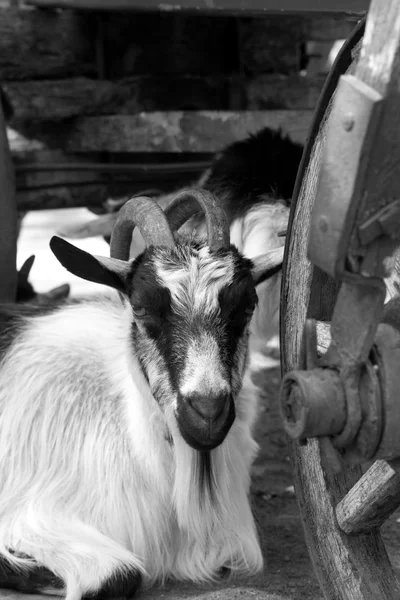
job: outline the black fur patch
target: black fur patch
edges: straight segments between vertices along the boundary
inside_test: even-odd
[[[132,571],[130,572],[121,572],[117,573],[112,577],[94,594],[86,597],[96,600],[107,600],[113,598],[132,598],[141,585],[142,578],[140,573],[136,571]]]
[[[44,567],[38,565],[27,572],[19,569],[12,565],[3,558],[0,558],[0,588],[11,589],[30,594],[39,594],[43,590],[47,588],[60,589],[61,591],[64,587],[62,580],[49,570]]]
[[[237,258],[235,269],[235,275],[231,284],[221,289],[219,296],[219,302],[221,310],[221,320],[224,325],[225,335],[224,343],[220,347],[223,360],[231,367],[233,357],[236,351],[238,342],[242,335],[247,324],[251,318],[258,300],[252,277],[249,270],[250,260]]]
[[[49,589],[64,590],[64,582],[52,572],[45,567],[38,565],[34,567],[27,572],[17,568],[4,559],[0,558],[0,588],[16,590],[28,594],[39,594]],[[95,592],[87,594],[83,597],[95,600],[107,600],[113,598],[129,598],[133,597],[141,584],[141,575],[138,571],[124,572],[120,571],[106,581],[100,589]]]
[[[258,201],[261,194],[271,194],[271,203],[276,199],[286,199],[290,202],[303,150],[303,146],[292,141],[280,131],[274,131],[265,128],[258,133],[250,136],[244,140],[233,143],[216,156],[209,176],[204,187],[218,196],[228,216],[230,222],[244,213],[251,206]]]
[[[198,455],[198,472],[197,474],[199,490],[200,502],[201,504],[205,496],[206,491],[208,491],[210,497],[213,502],[215,495],[215,488],[216,484],[212,467],[211,454],[207,451],[200,451]]]

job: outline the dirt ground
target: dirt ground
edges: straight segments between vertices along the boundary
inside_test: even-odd
[[[144,600],[236,600],[323,600],[323,596],[313,572],[303,534],[302,526],[293,490],[291,468],[286,445],[286,438],[281,425],[278,408],[278,396],[280,381],[280,367],[275,359],[275,366],[257,373],[255,380],[258,386],[261,399],[261,413],[257,429],[257,436],[261,449],[253,469],[252,503],[259,530],[265,561],[264,573],[250,580],[223,581],[218,585],[204,587],[172,583],[161,589],[154,589],[141,593],[138,598]],[[43,291],[54,285],[70,281],[74,293],[91,293],[90,286],[78,290],[76,280],[67,277],[67,273],[54,262],[48,249],[48,240],[55,231],[60,220],[83,220],[82,211],[47,211],[39,216],[31,213],[25,222],[19,246],[19,264],[33,252],[38,256],[33,272],[33,282],[36,288]],[[382,532],[396,572],[400,577],[400,511],[385,524]],[[81,241],[78,246],[95,253],[104,254],[103,240]],[[22,595],[0,590],[0,599],[22,600]],[[25,600],[35,600],[36,596],[27,596]],[[94,291],[98,294],[98,286]]]

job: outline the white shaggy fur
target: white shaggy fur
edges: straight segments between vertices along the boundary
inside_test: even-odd
[[[289,208],[278,200],[274,203],[262,202],[262,196],[259,204],[255,205],[242,217],[233,222],[231,228],[231,241],[246,258],[253,259],[274,249],[284,246],[285,238],[277,236],[279,232],[286,230],[289,214]],[[257,293],[259,301],[250,324],[250,354],[252,365],[256,365],[259,355],[265,350],[268,343],[278,334],[279,326],[279,311],[281,280],[280,272],[260,284],[257,288]],[[261,359],[262,364],[266,359]]]
[[[220,369],[220,350],[214,337],[204,332],[199,338],[192,340],[188,348],[185,360],[185,366],[182,374],[179,388],[180,392],[183,396],[189,396],[199,390],[205,394],[212,393],[217,394],[223,392],[231,393],[231,388],[226,376]]]
[[[9,553],[8,549],[31,557],[40,564],[44,564],[65,581],[68,600],[74,600],[97,588],[113,574],[125,569],[141,570],[145,585],[171,577],[201,581],[213,578],[222,566],[249,572],[261,570],[263,562],[248,498],[250,465],[257,449],[251,431],[256,414],[256,397],[247,378],[236,402],[236,420],[224,443],[211,453],[215,496],[211,499],[207,490],[201,498],[196,483],[198,453],[186,444],[179,433],[171,402],[163,412],[155,400],[129,345],[130,323],[133,317],[130,305],[123,306],[114,293],[109,299],[70,306],[50,315],[26,319],[25,328],[3,360],[0,371],[0,553],[16,565],[29,569],[31,560]],[[168,443],[168,433],[172,436],[173,444]]]

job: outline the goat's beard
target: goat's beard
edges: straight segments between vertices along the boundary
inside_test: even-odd
[[[221,501],[222,492],[221,485],[226,486],[226,474],[224,474],[224,463],[226,463],[224,444],[211,451],[197,451],[187,444],[181,435],[173,409],[168,409],[165,413],[168,428],[172,436],[175,462],[173,494],[173,502],[178,524],[181,529],[191,531],[201,541],[206,545],[209,531],[204,526],[205,521],[211,525],[210,518],[213,522],[211,529],[221,525],[223,514],[226,510]]]
[[[258,445],[248,435],[246,425],[236,421],[222,444],[211,451],[197,451],[187,444],[182,437],[172,408],[165,412],[168,427],[172,437],[175,466],[173,477],[172,507],[180,533],[180,542],[184,552],[179,554],[178,562],[183,560],[185,566],[196,565],[197,571],[201,570],[205,578],[221,576],[220,569],[224,567],[245,572],[257,571],[260,567],[262,560],[254,528],[248,497],[250,482],[250,466]],[[176,564],[177,572],[181,571],[182,565]],[[211,575],[210,569],[215,572]]]

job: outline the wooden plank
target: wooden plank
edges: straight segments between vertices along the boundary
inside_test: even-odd
[[[98,151],[121,152],[195,152],[214,153],[235,140],[242,139],[266,126],[276,130],[280,128],[295,141],[304,142],[312,117],[312,111],[277,111],[212,112],[204,111],[140,113],[134,116],[119,116],[89,117],[78,119],[57,133],[54,127],[46,134],[58,140],[61,147],[68,152],[85,152]]]
[[[130,89],[128,85],[115,83],[108,81],[100,81],[81,77],[69,79],[52,80],[5,82],[3,87],[13,108],[13,119],[22,119],[57,120],[89,114],[104,114],[118,112],[124,102],[134,113],[139,109],[136,100],[136,89],[133,84]]]
[[[340,39],[347,39],[359,19],[352,17],[348,17],[341,15],[336,15],[334,16],[314,16],[305,20],[306,34],[308,40],[317,41],[332,41]]]
[[[116,79],[135,74],[176,75],[195,75],[232,74],[238,66],[236,47],[236,21],[231,18],[210,19],[204,16],[197,17],[172,14],[128,14],[114,13],[101,20],[91,13],[68,11],[45,11],[25,8],[20,10],[2,7],[0,11],[0,80],[41,79],[88,75],[105,78]],[[97,37],[100,29],[101,22],[101,37]]]
[[[92,39],[93,19],[71,12],[40,11],[27,9],[23,10],[2,7],[0,11],[0,80],[33,78],[60,77],[71,75],[92,75],[96,73],[94,52]]]
[[[26,0],[27,4],[44,7],[53,7],[98,10],[120,10],[180,12],[184,11],[219,14],[249,15],[253,14],[262,15],[273,13],[289,12],[294,13],[330,13],[359,14],[368,10],[369,0],[243,0],[239,2],[235,0],[185,0],[185,2],[152,0]]]
[[[0,214],[0,302],[14,302],[16,297],[17,281],[16,261],[17,227],[17,214],[15,198],[15,185],[14,172],[8,142],[2,107],[2,103],[0,103]]]
[[[336,508],[336,515],[340,528],[348,534],[367,533],[374,529],[379,528],[400,504],[400,476],[385,460],[377,460],[368,470],[339,503]]]
[[[66,186],[59,186],[52,188],[36,189],[17,191],[16,199],[18,210],[24,211],[82,207],[99,207],[106,201],[109,193],[107,184],[79,185],[70,184]]]
[[[197,110],[229,110],[233,86],[240,91],[243,98],[241,102],[243,108],[251,110],[280,109],[303,110],[314,110],[324,81],[322,77],[311,78],[298,76],[271,75],[261,75],[254,79],[242,78],[233,82],[230,76],[203,77],[197,76],[170,77],[158,76],[140,76],[116,81],[98,80],[81,77],[68,79],[16,81],[3,83],[3,88],[13,109],[13,120],[47,120],[56,121],[78,116],[114,114],[133,114],[144,111]]]
[[[274,75],[261,75],[249,80],[245,87],[246,107],[249,110],[287,109],[292,110],[313,110],[317,103],[326,77],[304,77],[297,75],[291,75],[287,76],[278,74]]]
[[[168,191],[195,182],[210,164],[210,160],[196,161],[188,160],[173,161],[141,159],[137,158],[128,164],[122,162],[104,163],[104,157],[93,155],[76,155],[66,154],[58,150],[41,150],[19,141],[18,145],[13,144],[13,156],[16,174],[17,206],[20,211],[89,206],[99,208],[108,197],[120,197],[143,191],[156,186],[163,190]]]
[[[134,114],[141,111],[152,110],[197,110],[202,108],[214,110],[229,108],[229,104],[231,81],[231,77],[213,77],[185,76],[181,77],[141,76],[115,81],[81,78],[4,82],[3,87],[13,108],[13,120],[60,120],[83,115],[120,114]]]

